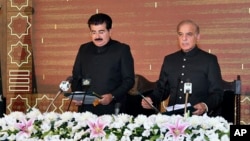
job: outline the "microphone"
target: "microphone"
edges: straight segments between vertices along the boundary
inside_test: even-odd
[[[91,81],[91,79],[87,78],[86,78],[82,79],[82,81],[83,91],[87,92],[90,87]]]
[[[184,93],[189,94],[193,93],[192,92],[192,83],[188,82],[184,83]]]
[[[187,108],[188,98],[190,93],[191,95],[192,91],[192,83],[188,82],[187,82],[183,84],[185,85],[184,86],[185,100],[185,104],[184,115],[186,115]]]
[[[115,115],[118,115],[120,111],[121,103],[117,102],[115,105]]]
[[[62,81],[59,86],[61,92],[66,91],[68,91],[70,88],[73,78],[70,76],[65,80],[67,81]]]
[[[62,81],[59,86],[59,91],[58,92],[48,107],[46,111],[47,113],[48,111],[56,99],[62,92],[67,91],[69,90],[73,79],[70,75],[66,80],[67,81]]]

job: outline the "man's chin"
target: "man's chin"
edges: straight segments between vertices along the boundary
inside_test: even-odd
[[[182,47],[182,49],[184,52],[188,52],[193,49],[190,47]]]
[[[106,44],[95,42],[94,43],[97,47],[101,47],[105,45]]]

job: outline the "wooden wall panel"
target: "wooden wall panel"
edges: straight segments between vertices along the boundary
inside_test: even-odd
[[[81,44],[90,40],[88,28],[86,22],[91,15],[97,12],[103,12],[109,14],[113,19],[113,26],[112,37],[123,42],[128,43],[131,47],[135,62],[135,71],[145,76],[154,82],[158,77],[160,69],[164,56],[178,50],[176,39],[176,26],[181,19],[192,19],[200,25],[201,31],[201,40],[199,44],[201,48],[218,56],[223,78],[229,81],[236,79],[236,75],[242,75],[243,93],[248,93],[249,85],[249,59],[250,34],[249,25],[250,20],[249,7],[250,1],[242,0],[236,2],[232,0],[210,1],[201,1],[197,0],[185,1],[164,1],[166,0],[154,1],[150,0],[129,2],[125,0],[118,1],[114,0],[105,1],[95,0],[90,2],[81,0],[52,0],[48,1],[40,0],[36,0],[33,4],[35,11],[33,18],[33,45],[35,46],[34,53],[35,65],[38,88],[38,92],[45,93],[50,93],[54,91],[60,81],[65,79],[71,72],[74,59],[78,49]]]

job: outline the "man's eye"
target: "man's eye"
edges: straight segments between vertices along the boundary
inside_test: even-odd
[[[99,34],[104,34],[106,32],[104,31],[99,31]]]
[[[178,36],[182,36],[183,34],[182,33],[178,33]]]
[[[188,33],[187,36],[193,36],[193,33]]]

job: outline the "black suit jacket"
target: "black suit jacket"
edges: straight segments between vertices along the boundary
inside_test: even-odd
[[[98,94],[103,95],[101,94],[111,93],[114,97],[115,101],[110,104],[105,106],[103,105],[99,105],[95,107],[92,105],[84,105],[83,111],[90,111],[98,115],[106,114],[110,114],[114,113],[114,106],[115,102],[119,102],[123,103],[129,90],[133,87],[134,83],[134,61],[129,46],[114,40],[110,40],[106,46],[100,47],[95,46],[92,42],[87,43],[80,46],[73,68],[73,82],[72,87],[73,91],[79,90],[83,90],[82,83],[81,84],[82,79],[86,78],[91,79],[91,85],[88,91],[93,91]]]
[[[184,83],[187,82],[192,82],[192,92],[189,96],[188,100],[192,106],[200,102],[204,102],[208,107],[209,112],[215,109],[222,101],[223,97],[222,78],[220,69],[217,58],[215,55],[206,52],[200,49],[197,46],[189,52],[185,53],[181,51],[178,51],[172,54],[165,56],[162,66],[159,78],[156,89],[154,90],[154,94],[150,97],[155,101],[163,100],[170,96],[169,106],[176,104],[185,104]]]

